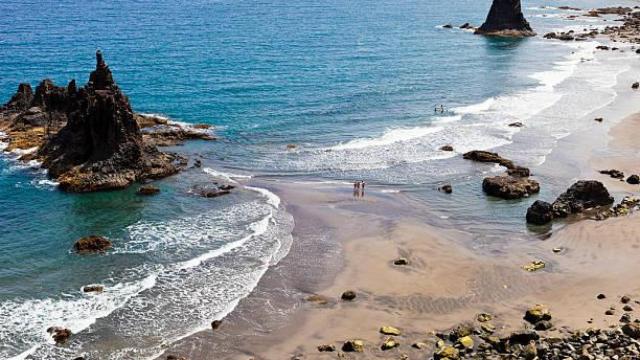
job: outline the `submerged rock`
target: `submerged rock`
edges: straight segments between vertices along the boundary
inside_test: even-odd
[[[160,189],[157,187],[153,185],[143,185],[138,189],[137,194],[139,195],[143,195],[147,196],[154,195],[160,193]]]
[[[100,293],[104,291],[104,286],[100,285],[86,285],[88,286],[84,286],[82,290],[86,293],[94,292],[96,293]]]
[[[76,252],[81,253],[90,253],[103,252],[111,248],[113,244],[109,240],[105,238],[100,236],[96,236],[92,235],[92,236],[85,237],[78,240],[74,243],[74,248]]]
[[[494,0],[486,20],[475,32],[477,34],[497,36],[519,37],[534,36],[535,34],[530,25],[525,18],[522,12],[520,0]]]
[[[453,192],[452,186],[450,184],[446,184],[438,188],[438,190],[445,193],[450,194]]]
[[[496,176],[484,178],[482,186],[483,191],[489,195],[506,199],[516,199],[529,196],[529,195],[540,192],[540,187],[537,181],[522,177],[506,176]]]
[[[624,177],[624,173],[621,171],[615,169],[612,169],[608,170],[600,170],[599,173],[603,174],[608,175],[613,178],[618,179],[623,179]]]

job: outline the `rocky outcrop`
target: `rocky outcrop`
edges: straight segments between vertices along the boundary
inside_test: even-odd
[[[74,244],[74,250],[79,253],[92,253],[103,252],[111,248],[113,244],[109,240],[105,238],[100,236],[95,236],[94,235],[90,236],[84,237],[78,240]]]
[[[510,160],[506,159],[495,153],[487,151],[478,150],[474,150],[463,154],[463,158],[469,160],[480,162],[496,163],[501,165],[509,169],[513,168],[515,167],[514,163]]]
[[[53,90],[49,83],[43,84],[45,94],[49,94],[50,106],[66,113],[67,121],[64,127],[44,143],[37,153],[43,162],[43,166],[49,170],[49,175],[58,180],[61,189],[74,192],[83,192],[124,188],[136,181],[166,177],[179,171],[175,155],[162,153],[154,146],[143,143],[142,135],[128,100],[115,83],[111,72],[98,51],[96,55],[96,68],[91,74],[86,87],[76,90],[72,82],[63,93],[59,89]],[[39,102],[37,89],[34,101]]]
[[[601,182],[592,180],[583,180],[575,183],[564,193],[559,196],[552,204],[542,201],[536,201],[527,211],[527,222],[540,225],[545,224],[557,218],[564,218],[572,214],[580,213],[588,209],[611,205],[614,201],[606,188]]]
[[[51,336],[57,345],[58,344],[62,344],[66,343],[69,338],[71,337],[72,333],[69,329],[61,327],[55,326],[54,327],[50,327],[46,330]]]
[[[482,188],[485,193],[489,195],[506,199],[517,199],[527,197],[540,191],[540,186],[538,182],[524,177],[518,177],[507,175],[509,176],[500,176],[488,177],[483,180]]]
[[[535,36],[534,32],[522,13],[520,0],[494,0],[486,20],[474,33],[478,34],[496,36],[520,37]]]

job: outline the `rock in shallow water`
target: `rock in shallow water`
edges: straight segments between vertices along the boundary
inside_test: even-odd
[[[74,243],[74,248],[76,252],[81,253],[87,253],[104,252],[112,247],[112,243],[107,239],[103,237],[93,235],[82,238],[78,240]]]
[[[482,185],[483,191],[489,195],[506,199],[516,199],[526,197],[532,194],[538,193],[540,190],[539,182],[527,178],[510,176],[495,176],[485,178]]]
[[[540,200],[536,200],[528,209],[526,215],[526,219],[528,223],[538,225],[543,225],[548,223],[552,221],[553,217],[552,209],[552,205],[550,203]]]
[[[475,32],[476,34],[500,36],[519,37],[534,36],[535,33],[525,18],[522,12],[520,0],[494,0],[486,20]]]

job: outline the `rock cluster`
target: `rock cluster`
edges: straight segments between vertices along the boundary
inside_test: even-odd
[[[176,173],[186,165],[186,159],[174,154],[159,151],[156,146],[178,144],[185,140],[196,139],[211,140],[215,139],[208,130],[209,126],[205,124],[188,127],[170,123],[165,119],[140,115],[133,112],[128,99],[117,86],[109,68],[98,50],[96,54],[96,69],[91,72],[88,83],[83,87],[78,87],[73,79],[66,87],[57,86],[49,79],[44,80],[33,90],[29,84],[20,84],[16,93],[0,110],[0,130],[6,133],[9,144],[5,151],[34,149],[22,156],[21,160],[39,160],[52,178],[56,179],[63,191],[84,192],[125,188],[134,182],[165,177]]]
[[[613,204],[614,200],[610,195],[607,189],[601,182],[592,180],[586,181],[579,181],[575,183],[564,193],[559,196],[552,204],[539,200],[529,207],[527,211],[526,218],[528,223],[542,225],[548,223],[556,218],[564,218],[572,214],[580,213],[586,210],[602,206],[607,206]]]
[[[482,187],[484,192],[489,195],[506,199],[517,199],[527,197],[540,191],[540,186],[538,182],[528,178],[530,175],[530,169],[515,165],[514,162],[495,153],[487,151],[474,150],[463,154],[463,158],[470,160],[481,162],[495,163],[503,166],[507,168],[507,173],[504,175],[487,177],[483,180]]]
[[[530,36],[534,36],[535,34],[530,25],[525,18],[522,12],[520,0],[494,0],[486,20],[475,32],[477,34],[497,36],[521,37]]]

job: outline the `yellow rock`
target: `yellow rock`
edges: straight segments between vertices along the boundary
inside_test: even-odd
[[[545,264],[543,261],[539,260],[535,260],[530,263],[523,266],[523,269],[529,272],[534,272],[541,269],[545,268]]]
[[[471,349],[474,347],[474,343],[473,339],[469,336],[465,336],[463,337],[458,339],[458,343],[467,349]]]
[[[343,345],[342,350],[346,352],[364,352],[364,341],[360,340],[347,340]]]
[[[388,335],[392,335],[397,336],[401,335],[401,334],[400,330],[392,326],[383,326],[380,328],[380,332],[383,334]]]
[[[492,315],[487,313],[481,313],[477,315],[476,319],[480,322],[486,322],[492,320]]]
[[[381,349],[384,350],[389,350],[399,346],[399,343],[394,340],[394,339],[390,337],[386,339],[381,346]]]
[[[458,349],[457,349],[452,346],[445,346],[441,348],[433,355],[436,360],[441,359],[446,359],[455,360],[459,359],[459,353]]]

